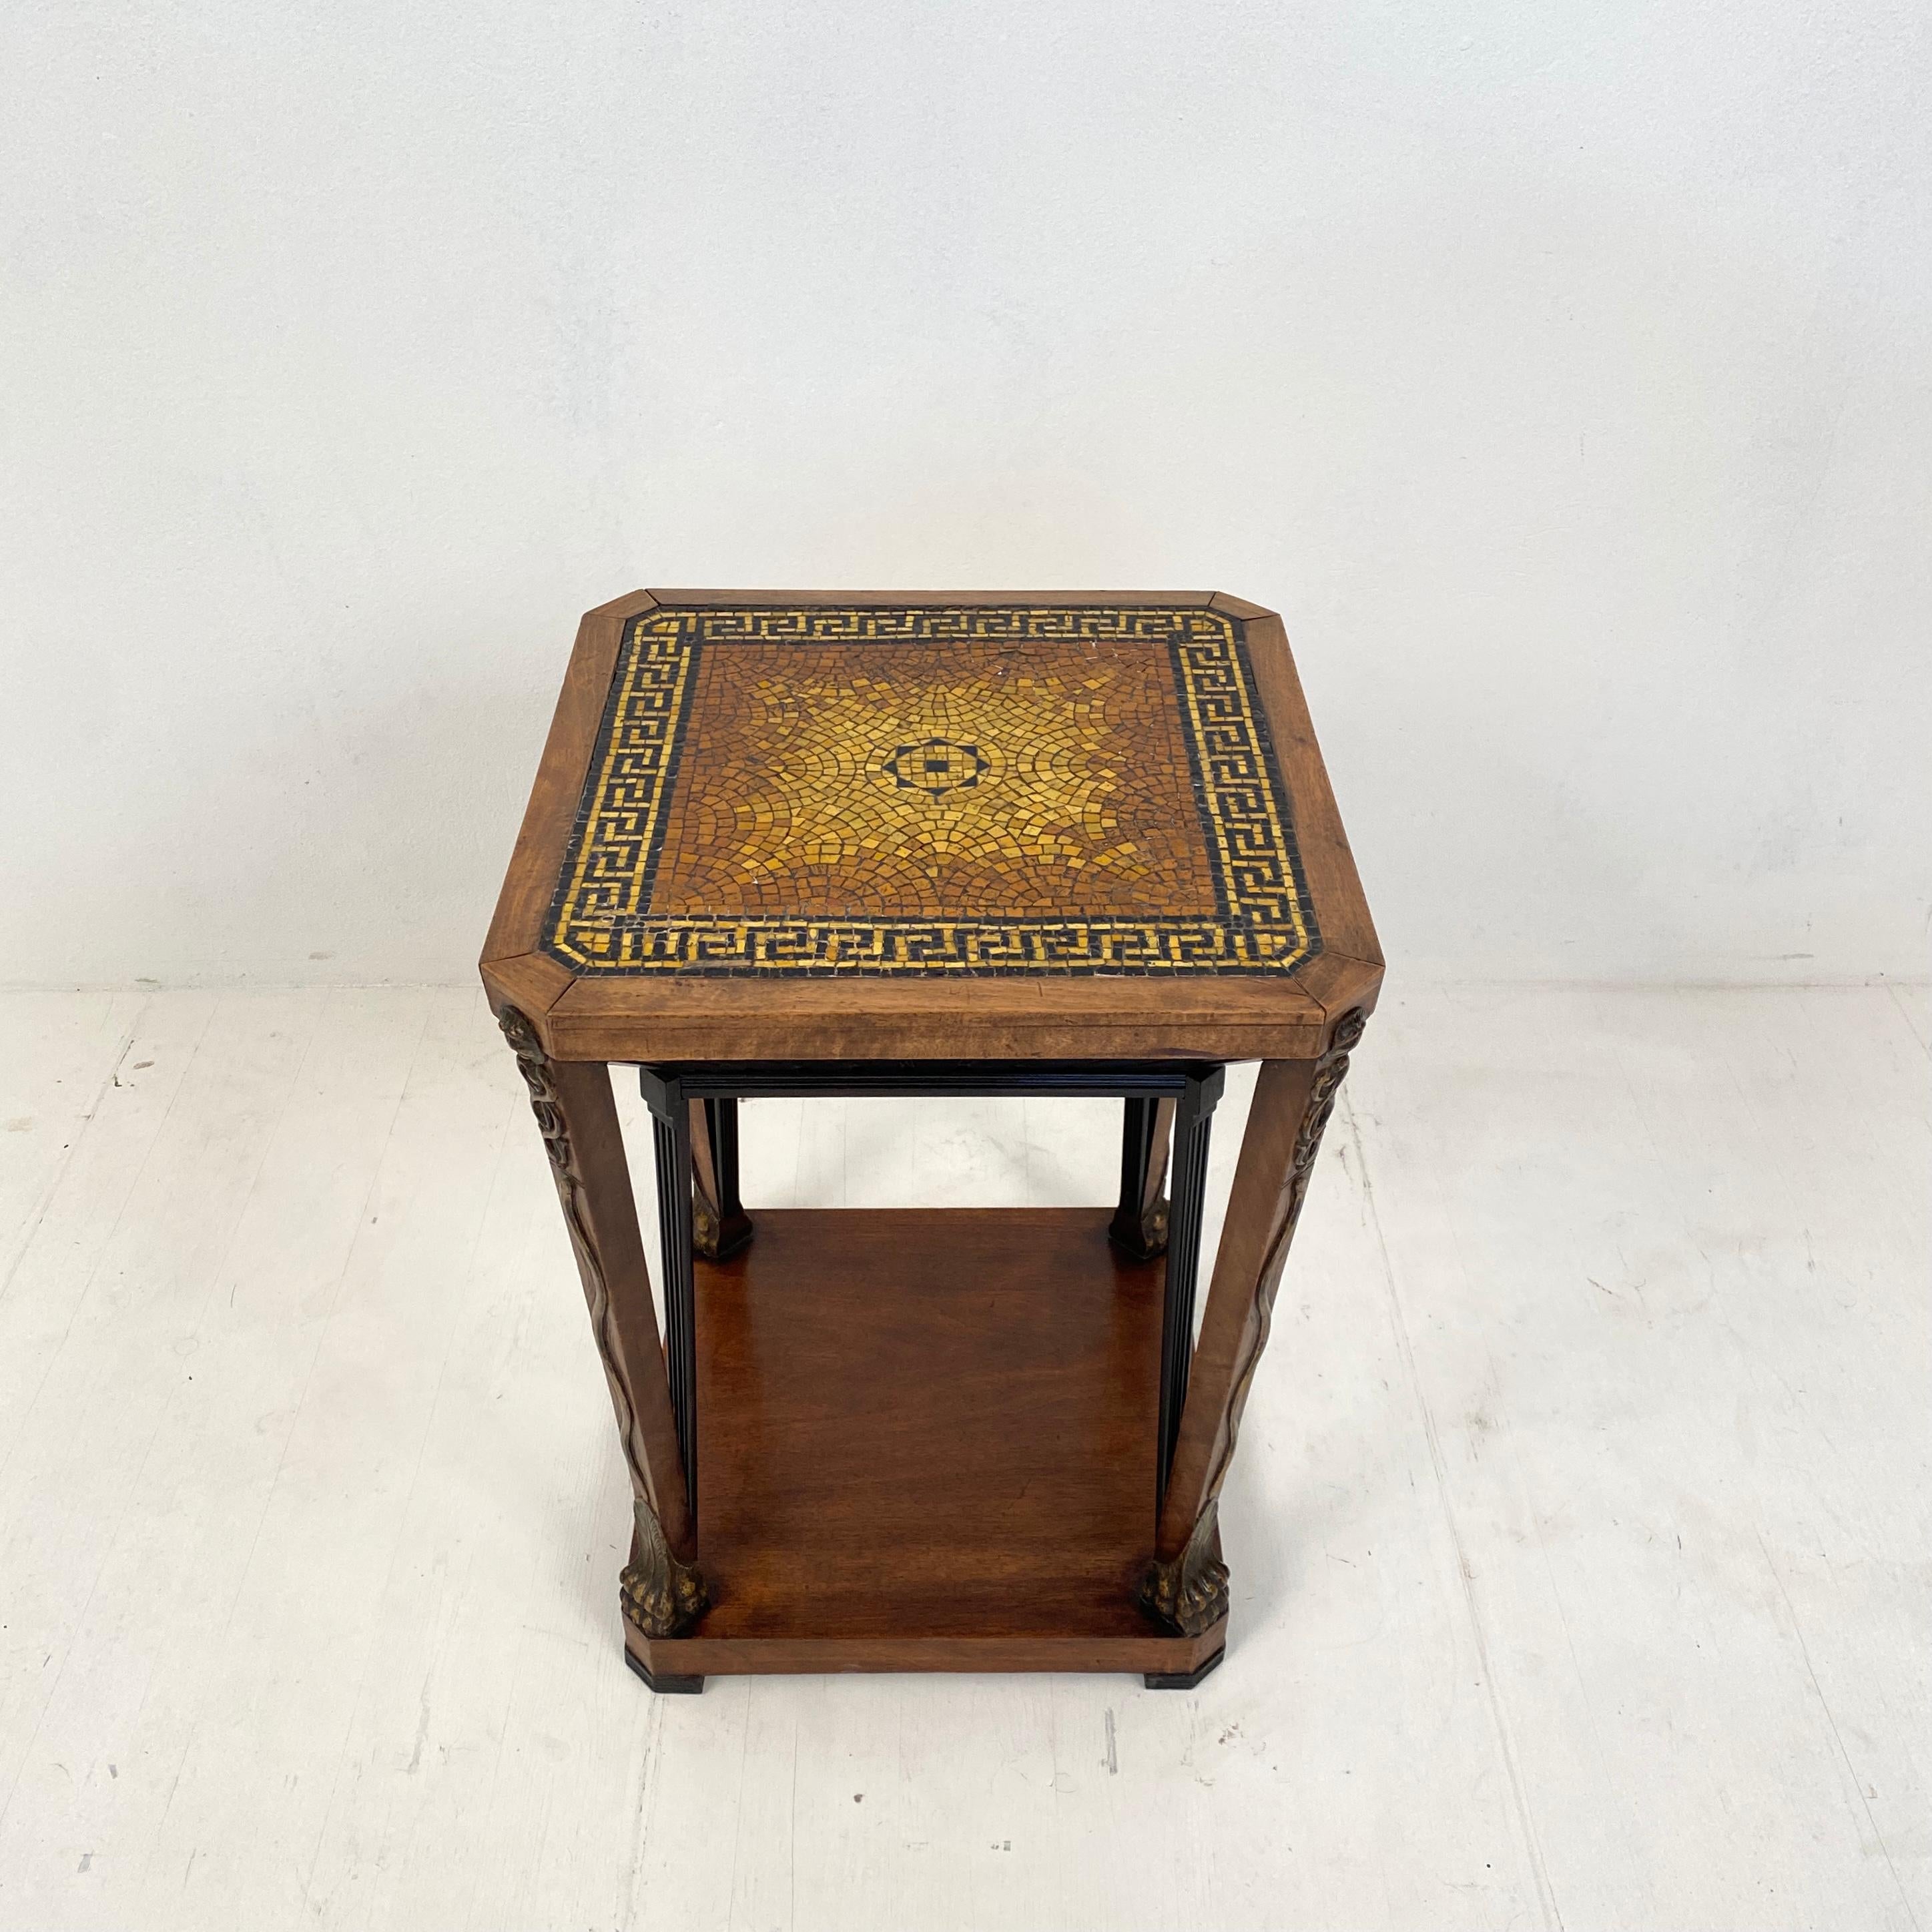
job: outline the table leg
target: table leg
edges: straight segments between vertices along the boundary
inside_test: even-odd
[[[1109,1240],[1134,1261],[1148,1262],[1166,1250],[1168,1241],[1169,1209],[1165,1195],[1175,1103],[1172,1098],[1130,1097],[1125,1100],[1119,1205],[1109,1228]]]
[[[696,1561],[694,1526],[623,1146],[607,1067],[601,1063],[560,1063],[550,1060],[527,1017],[513,1007],[499,1014],[500,1024],[518,1060],[546,1148],[610,1391],[634,1502],[631,1560],[622,1573],[620,1595],[625,1617],[648,1636],[682,1635],[708,1607],[708,1592]]]
[[[1186,1635],[1198,1635],[1226,1612],[1227,1572],[1221,1558],[1216,1510],[1253,1376],[1268,1338],[1274,1302],[1321,1141],[1366,1016],[1352,1009],[1334,1022],[1325,1051],[1315,1060],[1264,1062],[1251,1107],[1159,1520],[1155,1559],[1142,1585],[1142,1603],[1159,1622]]]
[[[690,1101],[688,1134],[692,1148],[694,1187],[693,1240],[697,1252],[710,1260],[724,1259],[742,1250],[752,1238],[753,1223],[744,1211],[740,1196],[737,1101],[734,1098]]]

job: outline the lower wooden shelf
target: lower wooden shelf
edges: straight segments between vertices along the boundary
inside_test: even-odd
[[[712,1605],[691,1636],[652,1640],[625,1626],[631,1657],[656,1681],[722,1674],[863,1670],[1119,1671],[1188,1679],[1219,1658],[1226,1620],[1195,1639],[1164,1634],[1136,1607],[1134,1591],[1153,1551],[1155,1424],[1164,1263],[1129,1263],[1107,1243],[1108,1210],[764,1211],[742,1254],[696,1267],[700,1560]]]

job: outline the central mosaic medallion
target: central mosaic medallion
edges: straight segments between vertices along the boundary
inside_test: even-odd
[[[629,625],[550,925],[549,950],[581,973],[1286,972],[1318,948],[1286,806],[1235,620],[1201,609],[654,610]]]
[[[936,796],[951,790],[976,786],[981,777],[991,769],[991,760],[976,745],[956,744],[944,739],[932,738],[917,744],[896,746],[884,761],[884,768],[899,788],[922,790]]]

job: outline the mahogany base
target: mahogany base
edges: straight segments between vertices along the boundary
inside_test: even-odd
[[[744,1253],[696,1265],[700,1562],[712,1603],[692,1635],[655,1640],[625,1626],[630,1661],[656,1689],[712,1674],[879,1671],[1120,1671],[1174,1684],[1198,1681],[1226,1648],[1226,1619],[1192,1639],[1160,1631],[1136,1606],[1134,1593],[1152,1552],[1164,1261],[1133,1263],[1108,1243],[1108,1210],[763,1211]]]

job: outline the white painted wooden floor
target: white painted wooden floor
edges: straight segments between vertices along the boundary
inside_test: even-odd
[[[1928,1443],[1928,999],[1900,990],[1741,992],[1466,989],[1390,994],[1368,1035],[1322,1157],[1225,1511],[1236,1606],[1229,1662],[1196,1694],[1148,1694],[1130,1678],[715,1680],[702,1699],[653,1700],[621,1666],[614,1585],[628,1519],[606,1398],[542,1154],[511,1059],[470,991],[171,992],[0,996],[0,1922],[8,1927],[1049,1928],[1932,1927],[1932,1443]],[[758,1102],[745,1111],[751,1204],[1102,1201],[1117,1159],[1113,1108],[1016,1102],[946,1108]],[[1215,1143],[1223,1193],[1247,1084],[1240,1082]]]

